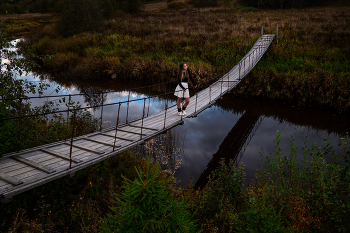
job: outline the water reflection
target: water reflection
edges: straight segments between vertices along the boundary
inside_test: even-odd
[[[285,156],[289,154],[290,137],[295,138],[298,148],[297,152],[301,156],[305,135],[307,138],[309,148],[314,142],[322,147],[325,138],[329,139],[331,144],[335,146],[335,150],[338,154],[342,154],[341,148],[337,147],[340,137],[350,130],[349,114],[335,114],[329,111],[314,109],[303,107],[297,107],[278,101],[236,97],[232,95],[228,94],[213,107],[204,111],[195,119],[186,119],[184,126],[177,126],[187,132],[183,158],[185,158],[182,167],[176,171],[175,176],[181,181],[180,186],[185,186],[189,184],[189,177],[192,177],[192,183],[197,187],[203,187],[207,181],[208,174],[217,167],[221,158],[227,159],[236,159],[244,164],[247,175],[247,182],[254,178],[256,170],[260,168],[259,154],[259,150],[263,149],[264,153],[275,155],[274,140],[278,129],[281,133],[281,144],[282,152]]]

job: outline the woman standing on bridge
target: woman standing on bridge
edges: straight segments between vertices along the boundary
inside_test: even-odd
[[[190,79],[195,88],[197,87],[196,83],[192,78],[190,70],[187,68],[187,64],[185,62],[181,62],[179,66],[178,83],[177,87],[176,87],[174,95],[178,97],[177,101],[178,115],[186,115],[186,108],[188,105],[190,100],[189,97],[188,83],[188,79]],[[182,110],[180,104],[184,97],[185,101],[185,105],[184,103]]]

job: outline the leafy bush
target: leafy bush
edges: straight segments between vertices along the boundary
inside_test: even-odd
[[[172,1],[167,4],[167,8],[172,9],[176,9],[174,10],[185,8],[186,6],[186,4],[184,2],[180,1]]]
[[[194,232],[196,225],[193,220],[189,211],[186,198],[179,198],[175,199],[169,186],[171,182],[170,178],[163,178],[160,174],[160,165],[156,166],[155,170],[150,171],[150,163],[148,160],[147,169],[145,173],[135,167],[138,177],[133,182],[123,176],[124,182],[124,187],[125,191],[120,195],[116,196],[116,206],[110,209],[115,213],[107,217],[104,221],[102,228],[102,232],[150,232]]]

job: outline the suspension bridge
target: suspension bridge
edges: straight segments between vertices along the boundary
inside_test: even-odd
[[[186,110],[187,115],[181,117],[177,113],[177,106],[166,106],[164,110],[150,116],[145,116],[145,105],[147,98],[143,98],[144,104],[143,116],[139,119],[119,124],[119,116],[121,103],[129,105],[132,101],[114,103],[118,117],[116,126],[103,129],[101,131],[77,137],[72,138],[66,141],[61,141],[3,155],[0,159],[0,200],[3,202],[8,202],[16,195],[44,184],[68,175],[72,176],[76,172],[106,159],[117,155],[124,151],[141,144],[150,139],[180,124],[184,123],[183,119],[189,117],[194,117],[212,105],[223,95],[231,90],[252,70],[262,57],[274,39],[274,34],[262,35],[255,43],[248,53],[230,70],[213,83],[208,88],[196,93],[190,99],[190,103]],[[249,134],[243,132],[242,137]],[[250,127],[249,132],[254,129]],[[14,120],[20,117],[13,117]]]

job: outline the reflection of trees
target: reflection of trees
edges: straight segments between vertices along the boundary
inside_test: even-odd
[[[169,168],[174,173],[176,169],[180,167],[182,163],[182,159],[180,158],[181,152],[183,149],[183,144],[185,139],[181,137],[177,134],[175,129],[167,130],[166,134],[161,134],[153,138],[146,142],[143,148],[142,154],[146,157],[152,156],[151,157],[160,164],[161,164],[163,168]]]
[[[241,114],[245,111],[249,111],[259,115],[262,115],[266,117],[270,117],[280,122],[288,122],[297,125],[315,129],[318,130],[324,130],[328,133],[335,133],[341,136],[345,136],[345,132],[349,132],[350,127],[349,114],[338,114],[334,115],[334,112],[307,107],[301,107],[297,106],[293,107],[289,104],[285,104],[281,101],[271,100],[267,99],[235,97],[235,96],[228,94],[223,97],[223,99],[217,101],[215,105],[225,111]]]
[[[207,168],[201,175],[195,184],[194,188],[203,188],[208,181],[208,177],[220,164],[221,159],[224,158],[227,165],[231,159],[236,160],[239,156],[244,151],[250,140],[259,126],[261,122],[262,118],[260,116],[249,111],[246,111],[240,118],[228,134],[222,143],[219,147],[218,151],[214,155],[210,162],[208,163]]]
[[[90,106],[94,106],[104,104],[106,101],[107,97],[107,93],[102,93],[105,92],[100,89],[95,87],[82,87],[84,88],[79,88],[79,91],[83,94],[84,102],[89,104]],[[93,109],[96,110],[100,108],[101,107],[97,107]]]

